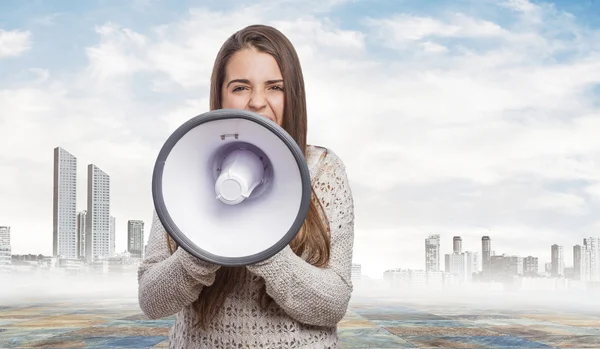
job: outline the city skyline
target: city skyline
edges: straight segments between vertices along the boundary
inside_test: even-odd
[[[423,268],[405,268],[401,266],[385,269],[380,277],[384,277],[389,272],[395,270],[411,270],[416,271],[450,273],[464,281],[471,281],[477,277],[473,274],[480,274],[483,281],[494,281],[488,277],[499,271],[493,271],[498,268],[506,269],[507,266],[497,265],[499,258],[510,260],[511,269],[515,259],[520,266],[512,272],[524,276],[540,276],[546,274],[552,277],[567,277],[587,281],[600,281],[600,260],[599,237],[587,237],[582,239],[582,244],[578,243],[572,245],[573,254],[570,262],[565,260],[564,245],[551,244],[550,261],[546,261],[542,258],[529,254],[525,256],[503,252],[498,252],[493,248],[492,237],[488,235],[481,236],[480,251],[463,249],[463,240],[461,236],[452,236],[451,251],[447,253],[442,253],[443,240],[440,233],[428,235],[425,239],[424,260]],[[136,258],[143,258],[145,245],[144,221],[140,220],[127,220],[127,247],[126,251]],[[6,245],[1,243],[8,241],[8,251],[10,251],[10,226],[0,226],[0,234],[4,237],[0,244],[0,252],[6,252]],[[103,176],[106,186],[108,175],[90,163],[87,168],[90,175],[96,172]],[[83,210],[77,214],[77,234],[81,224],[85,224],[87,211]],[[353,260],[353,274],[362,270],[362,263]],[[88,189],[97,189],[93,179],[88,179]],[[114,217],[110,216],[111,222],[111,230],[114,229]],[[571,269],[572,275],[567,275],[566,270]],[[364,274],[365,276],[373,278],[373,274]],[[115,255],[114,247],[109,256]],[[88,199],[88,205],[95,201]]]
[[[121,233],[117,239],[116,217],[110,213],[111,199],[110,186],[111,176],[92,162],[85,166],[87,175],[83,179],[77,180],[78,162],[77,157],[60,146],[53,148],[54,155],[53,160],[54,167],[53,178],[53,234],[53,255],[60,249],[57,237],[61,236],[61,226],[63,235],[68,237],[68,250],[71,254],[64,255],[68,258],[79,258],[80,251],[89,249],[92,245],[92,230],[96,229],[103,256],[111,256],[118,252],[127,251],[140,245],[145,246],[147,237],[143,231],[144,221],[137,219],[127,219],[126,238]],[[438,248],[428,252],[428,245],[446,246],[442,241],[442,233],[428,234],[426,239],[425,258],[423,269],[427,271],[434,266],[435,271],[446,271],[446,263],[457,264],[456,257],[451,255],[457,248],[467,253],[466,260],[460,263],[467,263],[481,270],[489,259],[485,257],[483,240],[480,252],[473,249],[463,249],[466,245],[473,247],[472,242],[464,245],[462,236],[453,235],[451,246]],[[555,255],[560,254],[561,270],[575,265],[573,258],[577,246],[585,245],[587,237],[582,237],[580,242],[565,250],[564,245],[552,244],[548,262],[544,257],[534,256],[537,262],[537,271],[541,272],[547,262],[552,264],[552,275],[556,275]],[[85,206],[78,205],[76,198],[81,191],[85,193]],[[87,217],[95,208],[99,217],[97,224]],[[524,260],[532,257],[531,252],[525,256],[516,253],[502,252],[508,256],[518,256]],[[381,268],[380,273],[367,272],[370,277],[379,278],[385,270],[389,270],[389,266]],[[369,262],[355,260],[353,262],[369,269]],[[482,240],[488,239],[487,246],[489,246],[490,235],[483,235]],[[81,185],[79,182],[85,182],[85,190],[79,190]],[[132,230],[137,229],[136,238],[132,238]],[[495,249],[486,251],[491,256],[495,254]],[[117,244],[126,248],[117,249]],[[58,216],[61,211],[65,217]],[[28,254],[31,252],[23,252],[17,254]],[[476,256],[468,255],[474,251]],[[411,269],[420,270],[413,265]],[[86,263],[92,261],[86,257]],[[134,228],[135,225],[139,226],[141,221],[141,227]],[[554,251],[557,247],[561,252]],[[565,262],[565,259],[574,263]]]
[[[87,175],[85,179],[85,193],[86,197],[84,209],[78,209],[77,196],[79,189],[77,178],[78,163],[77,156],[69,152],[62,147],[58,146],[54,148],[53,161],[54,165],[53,180],[53,235],[52,256],[68,259],[83,259],[88,263],[101,259],[114,256],[116,252],[116,217],[111,215],[110,175],[93,163],[87,164]],[[127,220],[127,251],[142,257],[144,244],[144,222],[140,220]]]
[[[564,277],[564,272],[558,272],[554,261],[559,258],[560,269],[564,271],[565,268],[577,268],[578,262],[572,258],[565,262],[566,257],[564,245],[552,244],[549,261],[545,261],[543,257],[528,255],[522,256],[517,254],[504,252],[496,253],[491,244],[491,236],[485,235],[481,237],[480,250],[464,250],[462,236],[452,236],[452,242],[449,247],[442,249],[443,234],[437,233],[428,235],[425,239],[425,249],[424,253],[425,261],[422,269],[418,268],[412,270],[436,271],[447,272],[447,264],[457,263],[447,259],[456,253],[475,253],[474,261],[468,256],[468,263],[473,264],[478,273],[485,269],[486,260],[493,256],[520,257],[526,264],[528,259],[534,258],[536,262],[536,274],[543,274],[544,265],[551,264],[550,275]],[[76,234],[80,234],[80,228],[82,224],[86,227],[84,242],[91,236],[88,229],[93,225],[87,218],[87,210],[94,206],[95,199],[89,197],[89,193],[102,189],[106,189],[105,195],[106,204],[110,205],[110,176],[95,165],[88,163],[87,170],[88,176],[86,180],[86,193],[88,197],[86,209],[82,210],[76,210]],[[128,252],[135,256],[136,252],[143,257],[146,240],[143,220],[133,219],[127,220],[127,233],[125,245],[126,249],[118,252],[115,248],[116,238],[114,231],[116,227],[114,223],[115,219],[107,209],[104,213],[109,215],[110,219],[109,229],[112,235],[106,235],[104,239],[113,238],[110,242],[112,249],[106,244],[105,250],[110,250],[109,256],[123,252]],[[56,175],[61,173],[58,169],[61,156],[67,156],[70,163],[75,163],[75,170],[77,166],[77,158],[60,147],[56,147],[54,151],[55,161],[54,195],[58,195],[56,188],[57,179]],[[591,248],[597,249],[600,238],[592,237],[584,237],[581,244],[577,242],[565,250],[569,251],[573,251],[572,257],[578,252],[574,251],[578,248],[581,255],[581,247],[591,244],[589,238],[593,240]],[[398,269],[406,269],[401,266],[397,266],[393,268],[388,268],[383,271],[382,276],[389,270]],[[353,261],[360,268],[365,264],[358,261]],[[593,275],[597,278],[600,272],[598,267]],[[436,245],[433,253],[428,251],[430,247]],[[10,242],[10,226],[3,226],[7,228]],[[100,185],[96,184],[98,175],[101,179]],[[38,254],[25,252],[19,255]],[[53,243],[53,251],[59,246]],[[53,207],[53,212],[57,212],[57,207]],[[136,250],[142,245],[142,251]],[[58,202],[54,197],[52,202]],[[52,237],[56,236],[54,229]],[[72,188],[72,181],[68,185]],[[488,258],[484,257],[488,252]],[[110,232],[105,230],[104,234]],[[74,190],[69,187],[69,191]],[[75,192],[79,192],[76,187]],[[371,272],[370,277],[374,277]],[[68,170],[72,172],[72,168]]]

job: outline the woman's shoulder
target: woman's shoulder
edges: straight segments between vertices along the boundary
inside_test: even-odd
[[[309,145],[307,153],[309,159],[309,166],[313,187],[319,197],[326,202],[330,203],[329,207],[332,209],[342,207],[347,207],[352,204],[353,200],[345,165],[339,155],[330,148],[313,145]]]
[[[311,173],[311,177],[316,177],[324,172],[336,172],[340,170],[345,170],[344,164],[336,152],[329,148],[322,146],[310,144],[312,145],[307,145],[307,163]]]

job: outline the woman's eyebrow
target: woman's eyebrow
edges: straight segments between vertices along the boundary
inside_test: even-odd
[[[241,83],[250,84],[250,81],[247,79],[234,79],[230,81],[229,81],[227,85],[227,87],[233,83]]]
[[[233,83],[239,83],[250,84],[250,81],[247,79],[234,79],[230,81],[229,81],[227,85],[227,87]],[[283,82],[283,79],[275,79],[271,80],[268,80],[264,83],[268,84],[272,84],[279,83]]]

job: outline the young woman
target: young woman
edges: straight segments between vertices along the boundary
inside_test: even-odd
[[[197,259],[175,244],[166,232],[155,212],[144,261],[139,268],[139,302],[142,310],[151,320],[176,314],[176,321],[170,333],[170,348],[338,348],[337,324],[345,315],[353,287],[350,279],[354,231],[354,204],[343,162],[335,153],[325,148],[307,145],[307,115],[303,77],[298,57],[292,45],[282,33],[269,26],[253,25],[238,31],[226,41],[217,56],[211,79],[210,110],[225,108],[244,109],[258,113],[282,126],[304,151],[311,175],[312,199],[307,218],[295,239],[279,253],[265,261],[244,267],[222,267]]]

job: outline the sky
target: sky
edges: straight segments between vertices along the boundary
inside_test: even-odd
[[[587,237],[600,237],[600,87],[600,4],[589,1],[464,0],[442,1],[391,0],[223,1],[217,4],[189,0],[174,2],[156,0],[114,1],[6,1],[0,4],[0,225],[11,225],[13,253],[52,254],[52,150],[59,145],[78,158],[78,211],[85,209],[86,167],[92,162],[111,176],[111,214],[116,217],[117,252],[126,249],[127,220],[144,219],[148,233],[152,216],[151,175],[155,159],[166,138],[185,120],[207,111],[210,73],[217,51],[228,36],[247,25],[260,23],[277,27],[292,41],[300,57],[306,83],[309,118],[309,143],[331,148],[345,163],[355,202],[354,262],[362,264],[364,275],[380,279],[384,270],[395,268],[424,269],[425,238],[430,234],[441,234],[441,255],[452,252],[452,236],[461,235],[465,250],[481,252],[481,235],[490,235],[495,253],[539,257],[540,266],[550,261],[550,245],[564,245],[566,266],[572,265],[572,247]]]

